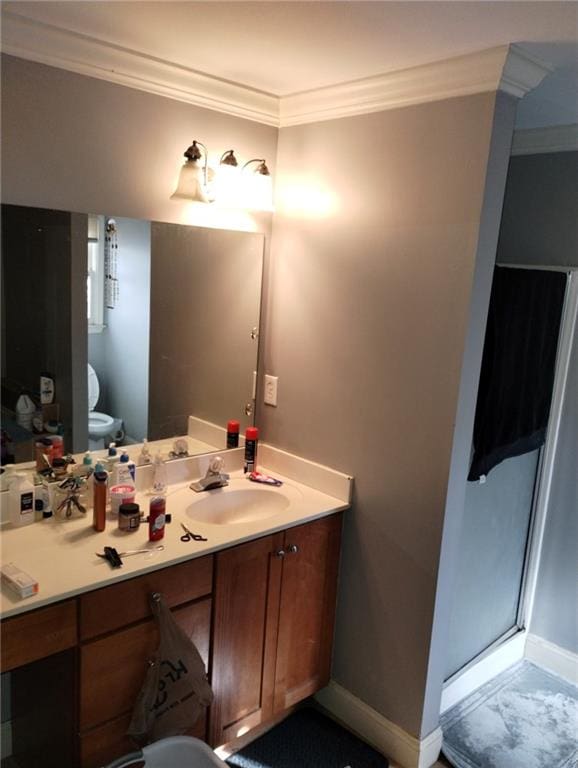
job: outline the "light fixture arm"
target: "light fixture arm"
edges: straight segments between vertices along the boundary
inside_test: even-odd
[[[265,159],[255,158],[248,161],[243,165],[242,170],[243,172],[251,163],[260,163],[259,167],[254,172],[262,175],[269,176],[270,173],[267,167]]]

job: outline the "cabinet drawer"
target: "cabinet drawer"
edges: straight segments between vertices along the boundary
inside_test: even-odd
[[[159,640],[156,623],[152,619],[84,645],[81,650],[80,688],[81,692],[80,713],[80,726],[81,732],[132,710],[137,696],[144,681],[148,661],[155,653]],[[207,598],[196,603],[174,610],[173,614],[179,624],[196,645],[206,665],[208,661],[210,633],[211,599]]]
[[[74,599],[7,619],[1,623],[1,667],[4,672],[73,647],[77,641],[77,605]]]
[[[80,597],[80,610],[79,633],[82,641],[107,633],[150,617],[150,595],[154,592],[161,592],[170,608],[210,594],[212,588],[213,556],[210,555],[146,574],[142,576],[88,593]]]
[[[81,768],[98,768],[128,753],[137,751],[136,745],[126,734],[131,718],[130,713],[95,728],[83,734],[80,738],[80,760]],[[204,740],[206,735],[206,712],[199,719],[193,728],[185,734]]]

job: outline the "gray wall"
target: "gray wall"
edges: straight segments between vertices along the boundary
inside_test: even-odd
[[[578,590],[576,575],[576,566],[578,561],[578,332],[575,328],[565,402],[563,409],[552,484],[551,497],[548,510],[532,620],[530,631],[574,653],[578,653],[578,628],[577,624]]]
[[[134,218],[269,232],[271,215],[252,216],[169,199],[175,187],[184,151],[194,138],[206,143],[213,159],[232,146],[241,160],[264,156],[274,175],[277,133],[275,128],[36,63],[2,55],[2,202],[88,213],[103,213]]]
[[[187,433],[189,414],[224,427],[229,419],[239,419],[242,429],[254,422],[244,414],[244,405],[252,399],[253,373],[257,368],[258,342],[251,338],[251,332],[259,323],[264,238],[261,234],[210,230],[155,222],[152,226],[151,316],[149,438],[154,440]]]
[[[278,162],[278,197],[272,246],[273,266],[265,370],[279,377],[279,407],[260,409],[265,439],[283,448],[355,475],[355,502],[345,521],[333,677],[360,699],[414,735],[436,727],[440,703],[433,722],[422,720],[445,502],[462,361],[479,235],[495,97],[487,94],[328,122],[289,128],[280,131]],[[309,210],[294,214],[300,198],[296,169],[306,169]],[[503,189],[509,144],[499,162]],[[494,251],[488,268],[486,310]],[[493,221],[494,250],[499,219]]]
[[[578,151],[512,157],[509,169],[497,261],[522,264],[578,266]]]

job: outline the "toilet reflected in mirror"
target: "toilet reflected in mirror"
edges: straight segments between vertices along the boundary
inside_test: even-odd
[[[98,377],[93,367],[88,362],[88,422],[89,450],[97,450],[107,447],[110,442],[118,439],[119,433],[123,433],[122,423],[122,419],[113,417],[105,413],[101,412],[95,410],[100,397],[100,387]]]

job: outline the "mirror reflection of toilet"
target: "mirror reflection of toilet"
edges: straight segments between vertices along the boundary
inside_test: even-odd
[[[110,436],[116,431],[118,420],[107,414],[100,412],[94,410],[98,402],[100,394],[100,388],[98,378],[96,373],[92,366],[88,363],[88,422],[89,448],[94,449],[104,447],[104,439],[108,436]]]

